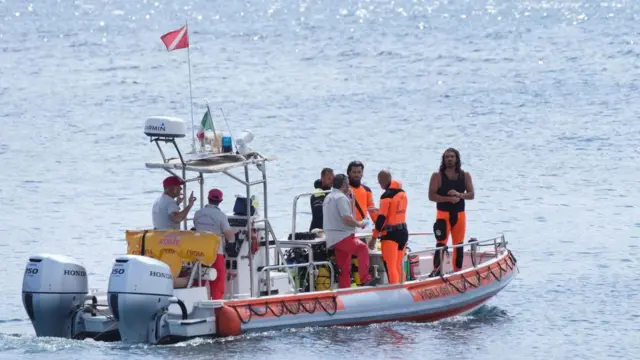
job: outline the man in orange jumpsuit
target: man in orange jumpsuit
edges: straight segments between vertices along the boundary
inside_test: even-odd
[[[377,210],[373,198],[372,190],[367,186],[361,183],[361,180],[363,176],[364,165],[359,161],[353,161],[348,164],[347,172],[355,206],[354,214],[357,221],[365,220],[367,217],[367,212],[372,222],[375,221]]]
[[[474,191],[471,174],[461,169],[461,161],[459,152],[453,148],[449,148],[443,154],[439,171],[432,174],[429,187],[429,200],[437,203],[436,220],[434,224],[434,232],[437,247],[445,247],[450,233],[453,245],[458,245],[464,242],[466,226],[465,201],[474,199]],[[453,271],[460,271],[463,265],[463,247],[458,247],[453,250]],[[436,276],[440,275],[440,261],[441,249],[435,251],[433,264],[434,270],[431,275]]]
[[[382,255],[388,276],[389,283],[392,284],[400,283],[404,275],[402,265],[409,236],[406,221],[406,214],[408,202],[407,196],[401,185],[397,180],[393,180],[390,172],[386,170],[381,170],[378,175],[378,181],[381,187],[384,191],[380,198],[380,208],[376,220],[373,239],[369,244],[370,248],[374,248],[376,239],[380,233]]]
[[[353,212],[354,216],[357,221],[366,221],[368,217],[372,223],[375,223],[378,210],[375,206],[371,189],[367,186],[361,183],[364,167],[363,163],[359,161],[353,161],[348,164],[347,170],[347,174],[351,191],[351,201],[353,205]],[[359,268],[358,262],[354,257],[353,262],[353,269],[355,274],[356,268]],[[359,286],[360,283],[359,276],[354,275],[354,283]]]

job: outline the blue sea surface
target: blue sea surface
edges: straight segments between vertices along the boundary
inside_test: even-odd
[[[640,359],[640,207],[640,96],[639,1],[502,0],[301,0],[187,1],[115,0],[37,1],[0,0],[0,237],[2,301],[0,305],[0,359],[108,359],[125,357],[139,359],[441,359]],[[188,54],[191,62],[194,122],[197,126],[209,102],[216,126],[227,131],[221,108],[234,135],[248,128],[256,135],[251,147],[279,159],[268,166],[269,214],[276,233],[284,237],[290,230],[293,195],[310,191],[324,166],[343,173],[351,159],[365,162],[364,181],[380,196],[375,174],[384,167],[403,183],[409,197],[409,230],[431,231],[436,209],[427,197],[429,175],[438,168],[443,150],[453,146],[461,152],[463,168],[472,173],[476,198],[467,202],[468,236],[486,238],[504,233],[519,263],[519,277],[475,314],[427,324],[395,323],[348,328],[313,328],[252,334],[233,339],[198,339],[167,347],[36,338],[21,301],[22,274],[29,256],[41,252],[66,254],[84,261],[92,288],[106,289],[112,259],[125,251],[124,230],[151,227],[151,205],[160,192],[164,171],[145,169],[145,162],[161,160],[156,148],[143,133],[143,121],[150,115],[180,116],[190,125]],[[167,52],[159,36],[183,25],[188,20],[191,49]],[[206,186],[223,188],[228,200],[245,189],[227,176],[210,177]],[[297,227],[306,231],[311,217],[306,200],[300,200]],[[424,237],[409,245],[415,248],[431,246],[435,239]],[[230,213],[234,201],[227,200],[221,207]],[[190,136],[179,143],[190,150]]]

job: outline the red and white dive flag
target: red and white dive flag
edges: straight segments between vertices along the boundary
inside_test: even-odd
[[[160,37],[169,52],[178,49],[189,48],[189,40],[188,35],[187,26],[186,24],[179,29],[167,33]]]

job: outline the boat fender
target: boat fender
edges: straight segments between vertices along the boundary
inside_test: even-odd
[[[239,316],[234,309],[226,305],[215,309],[216,323],[216,332],[217,336],[223,337],[236,336],[241,334],[241,324]]]
[[[435,237],[437,241],[443,241],[447,239],[447,227],[446,220],[444,219],[437,219],[434,224],[433,229]]]

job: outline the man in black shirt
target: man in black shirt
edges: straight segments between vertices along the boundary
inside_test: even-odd
[[[437,247],[442,247],[446,245],[450,233],[453,246],[463,244],[466,228],[465,201],[474,199],[474,191],[471,174],[461,169],[460,153],[455,149],[449,148],[443,154],[439,171],[432,174],[429,187],[429,200],[437,203],[436,220],[434,224],[434,231]],[[453,250],[453,268],[454,272],[461,270],[463,263],[463,247],[458,247]],[[431,275],[440,276],[440,248],[434,252],[434,270]]]
[[[310,205],[312,213],[312,220],[308,231],[315,229],[323,229],[323,212],[322,207],[326,194],[322,191],[331,190],[334,176],[333,170],[330,168],[323,168],[321,172],[321,178],[314,181],[315,194],[310,197]]]

